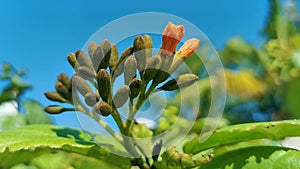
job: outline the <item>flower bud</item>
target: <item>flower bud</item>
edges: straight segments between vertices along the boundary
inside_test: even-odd
[[[100,64],[100,69],[103,69],[101,68],[106,69],[109,65],[109,63],[111,55],[111,45],[109,41],[107,40],[103,40],[100,45],[101,49],[102,48],[104,55],[104,57]]]
[[[107,116],[111,114],[112,110],[112,107],[110,105],[103,101],[99,102],[97,102],[94,107],[94,108],[96,112],[97,113],[103,116]]]
[[[103,101],[107,101],[109,97],[111,90],[111,84],[110,77],[108,73],[105,69],[100,69],[97,75],[98,90],[101,98],[102,98]]]
[[[174,59],[172,65],[171,64],[169,71],[171,75],[183,62],[186,59],[190,56],[196,51],[199,46],[200,41],[198,39],[194,38],[187,40],[183,45],[176,53],[174,57]]]
[[[153,83],[158,84],[159,84],[163,82],[169,78],[170,76],[170,74],[169,73],[162,70],[159,70],[156,75],[153,79]]]
[[[158,84],[168,79],[171,73],[168,71],[173,61],[174,55],[172,54],[173,55],[168,55],[168,54],[164,52],[160,52],[161,62],[160,70],[157,73],[154,79],[153,78],[154,83]]]
[[[104,61],[104,54],[103,50],[101,46],[98,46],[95,50],[92,56],[92,60],[94,71],[95,69],[98,73],[98,70],[100,70],[100,64],[103,59]]]
[[[134,78],[129,84],[130,92],[130,98],[132,99],[138,96],[139,95],[142,83],[142,80],[138,78]]]
[[[124,64],[124,76],[125,84],[128,85],[132,79],[136,76],[137,62],[134,56],[131,56],[127,58]]]
[[[81,77],[77,75],[75,75],[74,77],[73,75],[73,79],[72,81],[77,90],[81,93],[82,96],[85,96],[87,93],[92,92],[93,92],[91,88],[85,80]]]
[[[148,35],[144,35],[143,39],[144,37],[145,47],[145,51],[146,59],[150,59],[152,56],[152,40],[150,36]]]
[[[194,167],[195,165],[195,161],[193,159],[191,154],[187,154],[183,153],[182,155],[181,153],[181,162],[182,166],[190,167]]]
[[[60,96],[61,95],[64,99],[69,100],[73,99],[72,98],[72,94],[66,86],[61,83],[62,82],[57,81],[55,85],[55,90],[56,88],[57,94],[58,92]]]
[[[78,68],[78,72],[79,74],[83,79],[90,80],[94,79],[96,75],[94,71],[89,68],[85,66],[81,66]]]
[[[135,54],[134,54],[136,58],[137,62],[137,66],[139,71],[143,71],[145,67],[146,63],[145,46],[144,38],[143,37],[139,35],[140,36],[135,37],[134,42],[134,50]]]
[[[184,27],[181,25],[179,25],[177,26],[170,22],[169,22],[167,26],[165,28],[162,37],[162,47],[161,45],[162,52],[170,56],[174,54],[178,43],[180,42],[184,35]]]
[[[67,58],[70,65],[74,68],[75,68],[76,64],[76,57],[74,53],[69,53]]]
[[[161,57],[158,55],[155,56],[148,59],[146,67],[144,73],[142,77],[144,82],[147,83],[155,77],[160,68],[161,64]]]
[[[94,41],[90,41],[92,42],[89,42],[88,47],[88,51],[90,58],[92,58],[95,50],[96,50],[97,46],[97,45]]]
[[[59,74],[57,78],[59,82],[60,82],[64,85],[70,90],[68,91],[71,91],[72,85],[71,79],[69,79],[69,77],[64,73],[60,73],[62,74]]]
[[[59,93],[55,92],[46,92],[43,94],[47,97],[46,98],[52,101],[54,101],[62,103],[66,103],[68,101],[66,99],[62,97]]]
[[[95,93],[88,93],[84,96],[85,102],[88,106],[94,106],[98,100],[98,99]]]
[[[163,158],[168,159],[168,165],[171,166],[176,166],[180,165],[181,156],[179,152],[178,151],[175,146],[171,146],[173,147],[168,147],[164,153],[162,155]]]
[[[109,63],[109,66],[110,70],[114,70],[113,69],[116,65],[118,61],[118,50],[115,44],[111,44],[111,55]]]
[[[118,90],[114,96],[113,99],[114,104],[116,108],[120,108],[121,107],[125,104],[128,99],[130,94],[130,90],[129,86],[125,85],[120,88]]]
[[[193,74],[183,74],[185,75],[181,75],[177,77],[176,78],[171,80],[166,83],[161,87],[159,89],[168,91],[172,91],[177,89],[187,87],[191,85],[197,81],[198,80],[198,76],[197,76]]]
[[[179,57],[181,57],[185,59],[195,52],[199,46],[200,41],[199,40],[195,38],[190,38],[192,39],[187,40],[179,50],[178,53],[177,51]]]
[[[114,75],[113,73],[114,78],[116,78],[123,73],[124,69],[124,61],[126,60],[128,56],[132,55],[133,53],[134,48],[132,47],[128,47],[130,48],[125,49],[123,53],[121,55],[119,60],[114,69]]]
[[[52,105],[47,107],[43,110],[46,112],[50,114],[59,114],[66,111],[70,111],[74,109],[69,109],[59,106]]]
[[[85,66],[91,68],[92,68],[92,64],[93,65],[91,61],[87,55],[82,51],[81,50],[77,50],[75,53],[76,58],[79,65],[81,66]]]

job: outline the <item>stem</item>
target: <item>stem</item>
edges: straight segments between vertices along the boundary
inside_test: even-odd
[[[133,106],[130,102],[129,105],[129,112],[126,122],[126,126],[125,130],[129,133],[127,133],[128,137],[130,135],[129,131],[131,131],[131,126],[132,128],[131,123],[131,122],[135,122],[133,120],[135,113],[133,109]]]
[[[116,122],[119,129],[122,134],[124,134],[124,128],[125,128],[122,120],[120,114],[117,109],[114,105],[112,98],[113,94],[112,95],[113,91],[113,85],[114,87],[113,83],[114,84],[113,80],[113,76],[110,76],[111,85],[108,101],[108,102],[111,106],[112,104],[113,110],[111,114],[115,122]]]
[[[157,85],[158,84],[152,83],[148,90],[146,94],[146,98],[148,98],[153,90],[154,90]]]
[[[136,145],[138,149],[144,156],[147,164],[150,166],[150,161],[148,157],[147,156],[147,155],[143,149],[140,145],[136,144]]]
[[[137,101],[135,105],[134,106],[132,100],[130,101],[129,106],[129,113],[126,121],[125,134],[129,137],[133,136],[132,135],[131,131],[134,124],[134,117],[137,112],[145,101],[149,96],[153,90],[154,90],[157,85],[152,83],[152,84],[146,93],[146,89],[147,85],[145,84],[142,85],[141,88],[140,94]],[[137,152],[136,145],[139,150],[145,157],[146,159],[147,165],[149,165],[149,160],[146,155],[142,148],[143,147],[141,147],[135,144],[134,138],[130,138],[129,140],[126,136],[124,137],[125,141],[125,147],[129,153],[130,153],[136,157],[138,157],[140,158],[138,158],[134,159],[137,160],[140,167],[144,168],[143,165],[143,160],[139,157],[139,155],[138,150]]]
[[[75,107],[80,111],[86,114],[94,119],[99,124],[110,134],[118,141],[123,145],[124,145],[124,141],[123,137],[116,133],[113,129],[109,127],[105,121],[98,117],[95,113],[88,111],[87,110],[82,107],[84,106],[78,105]]]
[[[154,83],[153,82],[146,93],[146,85],[144,84],[142,85],[140,95],[135,105],[132,108],[132,104],[130,105],[129,106],[129,113],[128,117],[126,121],[126,126],[125,130],[130,131],[131,131],[132,125],[134,124],[134,120],[133,119],[135,115],[145,101],[149,96],[154,89],[158,85]]]
[[[125,128],[122,120],[119,113],[118,112],[116,108],[115,107],[111,114],[115,122],[116,122],[119,129],[122,134],[124,134]]]

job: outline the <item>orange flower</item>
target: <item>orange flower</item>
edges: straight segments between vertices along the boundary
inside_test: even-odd
[[[199,46],[200,40],[199,40],[195,38],[190,38],[192,39],[187,40],[179,50],[178,53],[178,55],[184,59],[185,59],[190,56],[190,55],[196,51]]]
[[[162,44],[161,48],[163,51],[161,52],[166,52],[169,54],[174,54],[175,51],[178,43],[180,42],[184,35],[184,26],[180,25],[176,26],[176,25],[170,22],[169,22],[167,26],[165,28],[162,37]]]

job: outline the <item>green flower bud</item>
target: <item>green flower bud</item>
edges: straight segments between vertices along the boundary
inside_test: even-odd
[[[185,75],[181,75],[177,77],[176,78],[171,80],[166,83],[161,87],[158,89],[169,91],[175,90],[181,88],[187,87],[191,85],[197,81],[198,80],[198,76],[197,76],[193,74],[183,74]]]
[[[142,83],[141,79],[137,78],[135,78],[129,83],[130,93],[130,98],[132,99],[136,97],[137,97],[140,92],[141,87]]]
[[[91,92],[91,93],[93,92],[91,88],[85,80],[81,77],[77,75],[76,75],[72,77],[74,78],[73,79],[72,81],[77,90],[81,93],[82,96],[85,96],[86,94]]]
[[[128,47],[130,48],[125,49],[123,53],[121,55],[119,60],[114,69],[114,72],[113,77],[116,78],[123,73],[124,69],[124,62],[127,58],[129,56],[133,54],[133,52],[134,48],[132,47]]]
[[[159,55],[155,55],[157,56],[152,57],[149,59],[148,59],[147,63],[146,68],[143,75],[143,80],[146,84],[147,83],[154,78],[159,70],[159,69],[161,65],[161,57]]]
[[[145,51],[146,55],[146,59],[148,59],[152,57],[152,40],[150,36],[148,35],[144,35],[143,39],[144,37],[145,47],[146,48]]]
[[[160,69],[164,71],[167,71],[170,67],[172,63],[174,58],[174,54],[170,55],[166,54],[168,53],[164,53],[161,51],[160,50],[159,54],[161,58],[162,62],[161,68]]]
[[[101,46],[98,46],[95,50],[92,56],[92,60],[94,71],[95,69],[98,73],[98,69],[99,71],[101,67],[100,64],[103,59],[104,61],[104,54],[103,50]]]
[[[183,63],[184,59],[178,56],[177,55],[176,53],[175,56],[173,60],[172,64],[169,69],[169,73],[171,74],[174,73],[177,68]]]
[[[105,55],[103,60],[101,61],[100,66],[101,70],[102,68],[106,69],[109,65],[111,54],[111,45],[109,41],[107,40],[103,40],[100,45],[101,49],[102,48],[104,55]]]
[[[182,166],[189,167],[194,167],[195,165],[195,163],[193,159],[192,160],[192,155],[183,153],[182,155],[181,153],[181,162]]]
[[[97,45],[94,41],[90,41],[92,42],[89,42],[88,47],[88,51],[90,58],[92,58],[95,50],[96,50],[97,46]]]
[[[137,63],[135,57],[133,56],[131,56],[127,58],[124,64],[124,76],[125,84],[128,85],[132,79],[136,76]]]
[[[143,71],[146,65],[145,44],[144,39],[141,35],[137,36],[134,40],[134,48],[135,56],[137,61],[137,65],[138,69],[140,72]]]
[[[96,75],[94,71],[89,68],[85,66],[80,66],[77,71],[78,71],[79,75],[83,78],[87,80],[91,80],[95,78]]]
[[[100,101],[102,102],[97,102],[94,107],[94,108],[96,112],[97,113],[103,116],[107,116],[111,114],[112,110],[112,107],[108,104],[106,102]]]
[[[174,55],[169,56],[168,53],[166,53],[160,52],[161,61],[161,65],[160,69],[157,73],[156,77],[153,80],[154,83],[158,84],[168,79],[171,73],[168,71],[172,63],[174,56]]]
[[[92,68],[93,65],[91,60],[89,58],[83,51],[79,50],[78,49],[75,53],[76,58],[79,65],[81,66],[85,66],[91,68]]]
[[[116,65],[118,61],[118,50],[115,44],[111,44],[111,55],[109,63],[109,66],[110,70],[114,70],[113,69]]]
[[[110,77],[108,73],[105,69],[100,69],[97,75],[98,90],[100,95],[100,97],[101,97],[103,101],[107,101],[110,95],[111,89],[111,84]]]
[[[89,106],[94,106],[98,100],[98,99],[95,93],[88,93],[84,96],[85,100],[85,103]]]
[[[59,114],[66,111],[74,111],[74,109],[70,108],[66,108],[59,106],[52,105],[47,107],[43,110],[46,112],[50,114]]]
[[[177,155],[178,151],[175,146],[169,146],[171,147],[167,147],[167,148],[163,155],[166,155],[167,157],[171,157],[175,152]]]
[[[161,155],[165,157],[162,158],[168,159],[168,165],[172,166],[176,166],[180,165],[181,156],[175,146],[171,146],[173,147],[168,147],[166,151]]]
[[[68,101],[66,99],[62,97],[59,93],[55,92],[46,92],[43,94],[47,97],[46,98],[52,101],[54,101],[62,103],[66,103]]]
[[[69,77],[64,73],[60,73],[62,74],[59,74],[57,78],[59,82],[60,82],[64,85],[70,90],[68,91],[71,91],[72,85],[71,79],[69,79]]]
[[[170,76],[170,74],[164,71],[160,70],[159,70],[156,75],[153,79],[153,83],[158,84],[162,83],[163,82],[169,78]]]
[[[60,95],[65,99],[67,100],[71,100],[72,98],[72,94],[66,86],[61,83],[62,82],[57,81],[55,85],[55,88],[56,90],[59,94]]]
[[[130,94],[130,90],[129,86],[125,85],[123,86],[119,89],[118,90],[115,95],[114,94],[113,100],[115,107],[119,108],[123,106],[126,102],[128,99]]]
[[[77,60],[76,62],[76,57],[74,53],[69,53],[67,58],[70,65],[71,65],[74,69],[76,65]]]

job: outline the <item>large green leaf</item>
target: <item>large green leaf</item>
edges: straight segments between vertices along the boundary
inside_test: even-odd
[[[127,158],[116,155],[111,153],[107,151],[103,148],[91,141],[89,135],[80,130],[70,128],[48,125],[30,125],[25,127],[9,130],[4,131],[0,133],[0,168],[2,167],[7,168],[13,165],[17,164],[21,162],[26,162],[32,159],[35,155],[39,155],[54,149],[55,150],[61,150],[69,152],[78,153],[87,156],[96,158],[107,162],[113,165],[118,166],[122,168],[128,168],[131,161]]]
[[[120,169],[120,167],[111,165],[111,164],[105,161],[82,155],[74,153],[69,153],[61,151],[56,151],[48,153],[44,153],[40,155],[36,154],[36,150],[30,154],[34,154],[37,156],[32,158],[29,162],[23,163],[18,164],[10,168],[13,169],[32,169],[47,169],[45,168],[60,169],[72,168],[81,169],[97,169],[101,168],[110,169]]]
[[[195,154],[207,149],[211,148],[244,141],[265,138],[276,140],[280,140],[286,137],[295,136],[300,136],[300,120],[285,120],[287,121],[269,122],[251,123],[235,125],[220,129],[213,132],[214,133],[208,132],[202,135],[193,139],[193,140],[186,143],[183,147],[184,152],[189,153]],[[203,143],[202,138],[208,138]]]
[[[255,169],[278,168],[284,168],[289,169],[300,168],[300,152],[290,149],[282,147],[268,146],[259,146],[255,147],[250,147],[228,152],[214,158],[209,162],[200,166],[201,169],[219,169],[223,168],[230,169],[251,169],[255,168]]]

